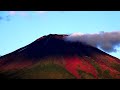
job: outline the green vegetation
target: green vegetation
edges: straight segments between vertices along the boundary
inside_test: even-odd
[[[120,72],[120,64],[112,63],[111,66],[112,67],[118,71]]]
[[[101,77],[102,75],[102,71],[99,65],[93,61],[91,61],[91,63],[96,69],[98,73],[98,77]]]
[[[111,77],[110,72],[109,70],[105,70],[102,75],[103,78],[108,79],[112,79],[112,75]]]
[[[51,59],[49,60],[45,59],[47,60],[45,60],[38,62],[35,64],[33,66],[18,70],[9,71],[3,72],[0,73],[2,79],[2,77],[6,78],[13,79],[11,78],[16,79],[75,79],[76,77],[67,71],[63,66],[56,63],[52,60]]]
[[[35,64],[29,67],[18,70],[6,71],[2,72],[4,71],[0,71],[0,78],[17,79],[75,79],[77,78],[64,68],[64,65],[65,63],[63,59],[65,58],[59,57],[54,58],[50,57],[52,58],[45,58],[41,60]],[[110,72],[109,70],[105,70],[103,71],[100,67],[98,63],[91,59],[91,63],[96,69],[98,73],[98,79],[113,79],[115,77],[120,76],[120,74],[116,74],[116,76],[112,76],[111,77]],[[85,71],[79,70],[78,71],[79,75],[80,73],[81,79],[97,79],[90,73],[86,73]],[[120,71],[120,65],[118,64],[113,63],[112,62],[111,67],[113,67],[117,70]],[[78,66],[79,68],[79,65]]]
[[[98,73],[98,78],[101,79],[112,79],[114,78],[110,75],[110,71],[108,70],[102,71],[100,67],[96,62],[92,61],[91,63],[96,69]]]
[[[24,73],[21,74],[22,77],[20,77],[24,79],[25,77],[25,79],[29,78],[32,79],[30,78],[35,79],[65,79],[74,78],[72,79],[76,78],[62,67],[58,65],[54,64],[46,64],[48,65],[44,65],[40,66],[42,65],[38,65],[35,67],[33,67],[29,69],[24,70]]]
[[[81,70],[78,70],[79,75],[80,73],[81,79],[95,79],[93,75],[91,73],[87,73]]]

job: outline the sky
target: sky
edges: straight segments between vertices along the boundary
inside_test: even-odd
[[[50,34],[65,34],[80,33],[84,33],[84,34],[88,33],[90,34],[94,33],[98,33],[102,31],[107,32],[109,32],[120,31],[120,11],[0,11],[0,17],[1,15],[2,19],[0,19],[0,55],[4,55],[6,54],[14,51],[29,44],[42,36]],[[112,52],[108,54],[110,54],[119,58],[120,58],[120,51],[116,52]],[[118,50],[120,50],[120,47],[117,47]]]

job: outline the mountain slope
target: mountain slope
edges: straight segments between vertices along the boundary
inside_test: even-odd
[[[40,38],[28,45],[15,51],[4,56],[0,57],[0,78],[9,78],[18,79],[16,78],[23,79],[109,79],[107,78],[114,79],[120,79],[120,60],[96,48],[86,44],[79,42],[73,42],[65,41],[64,38],[69,35],[65,35],[49,34],[51,35],[44,36]]]

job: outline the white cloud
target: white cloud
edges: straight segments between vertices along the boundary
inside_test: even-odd
[[[16,11],[9,11],[9,13],[8,11],[9,15],[15,15],[16,13]]]
[[[74,33],[66,37],[65,40],[72,41],[76,41],[74,42],[78,41],[83,42],[92,46],[101,48],[103,50],[107,52],[115,52],[118,50],[114,47],[120,47],[120,31],[116,31],[114,32],[102,32],[95,34],[97,33],[93,34],[88,34]]]
[[[46,11],[35,11],[36,13],[41,14],[48,12]]]

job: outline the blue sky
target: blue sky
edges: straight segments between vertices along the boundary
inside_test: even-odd
[[[0,16],[10,15],[9,21],[4,20],[0,20],[0,55],[3,55],[11,52],[22,47],[27,45],[35,40],[40,37],[44,35],[51,34],[49,33],[56,34],[69,34],[77,32],[84,33],[97,33],[101,31],[109,32],[114,31],[120,31],[120,11],[51,11],[41,12],[29,11],[23,12],[15,11],[17,12],[0,11]],[[110,54],[120,58],[120,52],[115,52],[117,53],[110,53]],[[119,47],[118,49],[120,49]]]

